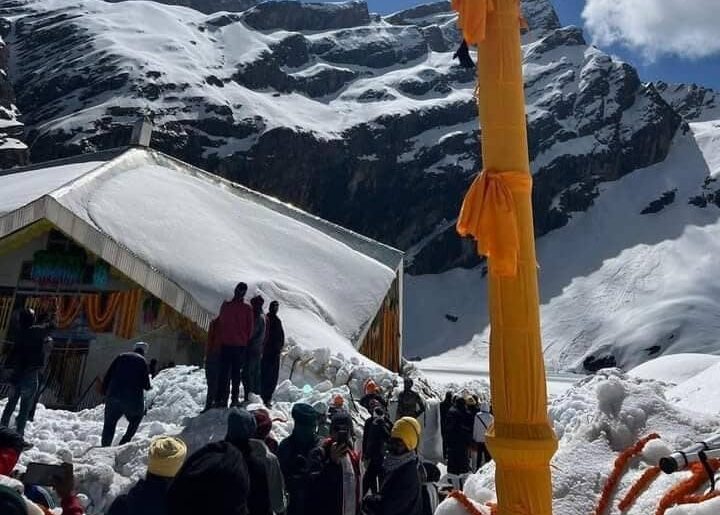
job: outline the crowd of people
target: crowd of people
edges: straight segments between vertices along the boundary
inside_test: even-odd
[[[369,414],[358,442],[352,415],[342,395],[335,395],[329,402],[297,403],[292,408],[293,432],[279,444],[272,436],[271,400],[278,381],[281,354],[285,338],[277,301],[270,303],[267,315],[263,311],[264,299],[257,295],[246,304],[247,284],[238,283],[232,300],[224,303],[217,318],[211,324],[206,351],[207,396],[204,410],[227,409],[227,432],[223,441],[209,443],[188,457],[186,444],[178,437],[162,436],[150,443],[146,476],[112,503],[106,515],[179,515],[203,513],[225,513],[257,515],[431,515],[434,502],[424,487],[440,479],[435,464],[424,463],[418,451],[423,430],[419,420],[428,408],[409,377],[404,378],[392,421],[389,411],[389,398],[372,379],[367,381],[359,403]],[[38,375],[45,362],[49,337],[47,324],[37,320],[32,310],[24,310],[20,316],[21,330],[11,356],[13,391],[0,420],[0,514],[38,514],[53,508],[54,497],[65,515],[82,515],[83,507],[73,491],[72,465],[63,465],[48,485],[23,484],[11,478],[21,453],[30,446],[23,437],[26,421],[31,418],[37,391]],[[144,392],[151,388],[151,372],[146,359],[148,344],[138,341],[133,350],[115,357],[102,382],[105,405],[101,446],[112,446],[118,421],[124,416],[129,424],[118,445],[131,442],[145,414]],[[460,475],[473,471],[491,459],[485,444],[485,431],[492,423],[491,407],[470,395],[454,395],[449,392],[440,406],[443,449],[449,474]],[[19,400],[20,408],[14,430],[7,427]],[[252,394],[259,395],[265,406],[253,402],[254,410],[248,412]],[[49,495],[46,486],[52,487],[57,495]],[[241,384],[245,402],[240,401]]]

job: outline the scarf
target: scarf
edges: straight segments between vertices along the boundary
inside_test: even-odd
[[[408,463],[415,461],[417,461],[417,456],[415,452],[410,451],[401,455],[387,455],[384,462],[384,466],[386,477]]]

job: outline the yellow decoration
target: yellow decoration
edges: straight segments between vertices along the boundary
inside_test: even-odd
[[[532,213],[520,36],[521,18],[518,0],[453,0],[453,6],[460,12],[460,24],[466,42],[478,44],[478,103],[482,133],[483,163],[487,171],[469,191],[460,220],[461,229],[480,240],[480,249],[489,252],[489,288],[491,330],[490,345],[491,388],[495,422],[488,432],[488,444],[496,465],[496,483],[499,515],[550,515],[552,511],[552,490],[549,462],[557,447],[557,441],[548,418],[545,374],[540,335],[539,302]],[[527,174],[526,186],[517,187],[515,176]],[[517,241],[512,233],[514,225],[517,231]]]

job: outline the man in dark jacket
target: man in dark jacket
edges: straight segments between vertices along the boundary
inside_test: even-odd
[[[416,450],[420,439],[421,431],[419,422],[413,417],[403,417],[393,425],[389,447],[389,453],[383,465],[383,479],[380,494],[376,496],[369,496],[366,501],[366,511],[374,515],[421,515],[423,511],[420,465]]]
[[[440,413],[441,433],[443,446],[443,458],[447,461],[447,446],[448,442],[447,425],[447,419],[448,413],[453,403],[453,396],[452,392],[448,391],[445,396],[444,400],[441,402],[439,407]]]
[[[330,427],[330,436],[323,442],[312,463],[313,469],[311,473],[310,494],[308,498],[308,513],[313,514],[334,515],[356,515],[360,513],[361,483],[360,461],[353,449],[352,439],[353,435],[352,419],[349,413],[344,411],[339,411],[332,416]]]
[[[190,456],[177,474],[168,491],[168,515],[247,515],[247,501],[250,485],[247,468],[242,452],[231,443],[223,441],[210,443]]]
[[[418,393],[412,390],[414,382],[410,377],[404,379],[404,390],[399,394],[398,398],[397,413],[396,420],[405,417],[419,418],[425,411],[426,407],[425,403]]]
[[[261,396],[266,406],[270,407],[273,394],[277,386],[279,376],[280,360],[281,353],[284,346],[285,338],[282,322],[277,315],[279,308],[279,303],[276,301],[272,301],[269,306],[269,310],[266,320],[266,335],[261,364]]]
[[[318,448],[317,427],[317,415],[312,406],[302,403],[293,405],[292,414],[294,422],[294,427],[291,435],[281,442],[278,451],[278,457],[286,485],[289,498],[287,515],[316,515],[306,509],[306,503],[308,495],[308,484],[312,467],[311,454]]]
[[[246,359],[243,371],[243,379],[244,397],[246,402],[250,402],[249,393],[259,394],[261,389],[261,373],[260,366],[265,338],[265,318],[263,310],[264,299],[259,295],[252,298],[250,302],[253,312],[253,330],[247,346]]]
[[[363,460],[365,464],[365,474],[363,480],[363,497],[370,489],[374,495],[379,492],[379,486],[378,481],[381,475],[386,446],[390,439],[392,424],[385,410],[380,402],[376,401],[371,401],[371,416],[365,422],[363,438]]]
[[[19,435],[24,435],[25,427],[32,410],[33,402],[38,390],[40,373],[45,364],[46,347],[49,339],[49,330],[47,326],[36,324],[34,311],[25,308],[19,315],[19,330],[14,344],[7,361],[7,367],[13,370],[10,380],[13,389],[0,419],[0,425],[7,427],[18,402],[20,400],[20,410],[16,420],[16,428]]]
[[[248,497],[248,515],[273,515],[273,513],[284,513],[286,508],[283,479],[277,457],[269,451],[263,441],[252,438],[256,431],[256,418],[245,409],[233,408],[229,412],[226,440],[238,448],[242,453],[247,466],[250,482],[250,489]]]
[[[233,299],[229,302],[224,302],[217,318],[217,336],[221,349],[220,392],[218,403],[220,407],[227,407],[228,398],[231,394],[231,401],[233,406],[239,406],[239,393],[248,342],[253,332],[254,320],[252,309],[244,300],[248,288],[247,284],[241,282],[236,286]]]
[[[167,515],[167,492],[170,484],[183,464],[187,451],[185,443],[177,437],[158,437],[151,442],[149,452],[146,478],[142,479],[125,494],[117,497],[106,515]]]
[[[128,420],[128,426],[125,434],[118,444],[122,445],[130,441],[136,432],[144,415],[144,391],[151,389],[148,366],[144,356],[147,346],[145,342],[137,342],[133,352],[123,353],[113,361],[103,380],[102,387],[103,393],[106,397],[104,420],[101,444],[106,447],[111,445],[119,419],[123,416]]]
[[[472,443],[473,425],[474,421],[472,416],[468,412],[465,405],[465,400],[459,396],[455,401],[455,405],[448,411],[446,431],[448,435],[452,435],[448,443],[448,452],[447,469],[448,473],[459,475],[470,472],[470,454],[469,450]]]

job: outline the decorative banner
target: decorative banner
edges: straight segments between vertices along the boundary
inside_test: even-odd
[[[85,296],[84,300],[85,308],[88,324],[91,330],[97,333],[106,332],[107,327],[113,319],[120,303],[120,293],[115,292],[109,294],[107,300],[104,311],[103,311],[101,294],[93,294]]]
[[[134,289],[120,293],[120,302],[118,314],[119,318],[116,328],[115,333],[122,338],[127,339],[132,338],[135,331],[137,315],[142,297],[143,293],[143,289]]]
[[[70,327],[75,320],[80,314],[83,303],[82,297],[78,295],[79,296],[64,296],[58,297],[57,304],[57,323],[59,329],[66,329]]]
[[[104,288],[107,284],[109,280],[110,273],[110,269],[108,264],[102,261],[98,260],[94,266],[93,275],[93,286],[100,289]]]
[[[81,282],[83,277],[85,266],[85,260],[83,255],[79,254],[70,254],[63,252],[42,250],[34,253],[31,276],[33,280],[42,284],[76,284]]]

